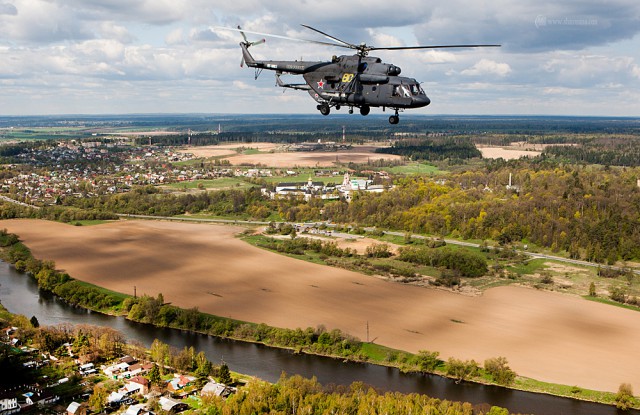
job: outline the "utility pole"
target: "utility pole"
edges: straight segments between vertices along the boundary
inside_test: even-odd
[[[367,320],[366,325],[366,340],[367,338],[366,342],[369,343],[369,324]]]
[[[137,290],[135,284],[134,287],[134,298],[137,298]]]

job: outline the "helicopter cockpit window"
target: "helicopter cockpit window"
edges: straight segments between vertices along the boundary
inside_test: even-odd
[[[400,95],[406,98],[410,98],[411,97],[411,93],[409,87],[406,85],[402,84],[401,86],[400,84]]]
[[[411,86],[410,84],[411,92],[414,95],[419,95],[420,93],[420,89],[419,85],[416,84],[412,84]]]

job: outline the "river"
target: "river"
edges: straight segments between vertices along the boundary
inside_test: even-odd
[[[62,323],[99,325],[111,327],[124,333],[127,339],[136,340],[149,347],[155,338],[180,349],[186,346],[192,346],[198,351],[204,351],[208,358],[216,364],[225,361],[232,370],[275,382],[283,371],[290,375],[298,374],[308,378],[315,376],[320,383],[347,385],[355,381],[360,381],[385,391],[397,391],[405,393],[422,393],[436,398],[469,402],[473,404],[487,403],[507,408],[512,412],[545,415],[569,414],[576,415],[609,415],[620,414],[614,407],[545,395],[511,390],[495,386],[466,383],[457,384],[449,379],[434,375],[404,374],[397,369],[362,363],[346,363],[339,360],[316,356],[293,353],[287,350],[272,348],[261,345],[235,341],[132,322],[120,317],[113,317],[70,306],[51,294],[40,291],[34,279],[16,271],[8,264],[0,261],[0,301],[9,311],[30,317],[36,316],[41,325],[53,325]],[[640,415],[640,411],[631,411],[624,414]]]

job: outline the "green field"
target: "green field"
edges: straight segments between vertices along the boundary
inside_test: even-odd
[[[386,168],[384,169],[387,171],[394,174],[404,174],[408,175],[417,174],[425,174],[429,175],[436,174],[444,174],[447,172],[441,170],[437,167],[432,165],[419,163],[415,162],[412,162],[405,165]]]
[[[200,180],[171,183],[165,187],[176,190],[189,189],[198,189],[200,188],[210,190],[216,190],[232,188],[239,189],[246,189],[255,186],[255,184],[248,183],[241,178],[231,177],[222,177],[224,178],[214,179]]]

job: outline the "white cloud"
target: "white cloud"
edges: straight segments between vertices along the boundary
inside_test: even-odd
[[[501,63],[497,62],[487,59],[482,59],[472,67],[464,70],[460,73],[467,76],[470,76],[497,75],[503,77],[507,75],[511,72],[510,66],[506,63]]]
[[[118,41],[123,44],[127,44],[131,43],[135,41],[135,36],[124,26],[118,24],[112,21],[106,21],[101,23],[97,32],[99,38],[106,39],[110,39]]]
[[[325,41],[324,37],[298,25],[304,22],[346,41],[383,46],[423,44],[502,43],[504,48],[448,49],[421,51],[377,51],[371,54],[403,68],[402,74],[417,79],[426,85],[433,104],[417,113],[458,112],[529,112],[545,99],[550,100],[537,114],[547,111],[623,113],[631,109],[640,89],[640,62],[631,36],[639,36],[640,5],[634,0],[556,2],[549,0],[497,0],[485,4],[456,0],[435,0],[427,7],[418,0],[391,2],[380,0],[320,0],[314,1],[282,0],[268,4],[260,0],[237,0],[229,3],[203,0],[0,0],[0,107],[17,113],[72,112],[140,112],[161,111],[314,112],[315,104],[305,93],[274,88],[273,73],[267,71],[254,83],[253,70],[239,68],[241,36],[236,32],[212,32],[208,26],[232,26],[240,24],[250,30]],[[266,44],[251,49],[257,59],[292,60],[329,60],[332,54],[352,53],[342,49],[269,38]],[[598,94],[598,107],[584,97]],[[534,24],[540,15],[547,19],[544,26]],[[289,82],[302,82],[301,78],[291,76]],[[589,24],[578,24],[582,17]],[[255,41],[262,36],[248,36]]]
[[[564,87],[548,87],[543,89],[543,94],[547,95],[551,95],[572,96],[582,95],[586,92],[581,89],[568,88]]]
[[[170,46],[176,45],[180,45],[185,44],[185,39],[183,31],[180,27],[170,32],[165,38],[165,43]]]

